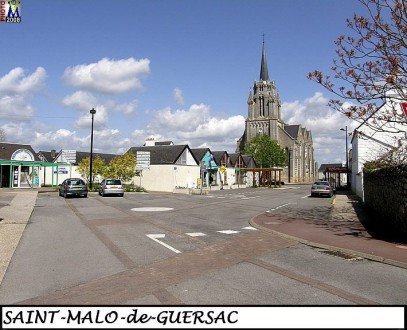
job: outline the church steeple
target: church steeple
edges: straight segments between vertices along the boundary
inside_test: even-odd
[[[267,64],[265,48],[264,43],[264,33],[263,35],[263,44],[262,55],[261,64],[260,77],[260,81],[269,81],[269,78]]]

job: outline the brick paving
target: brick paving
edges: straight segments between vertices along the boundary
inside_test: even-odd
[[[329,206],[307,209],[293,205],[259,215],[250,221],[253,227],[264,230],[313,246],[350,253],[365,258],[394,265],[400,267],[407,268],[407,247],[405,243],[390,239],[383,239],[374,232],[367,229],[368,216],[360,200],[351,194],[340,194],[335,197],[335,203]]]
[[[114,275],[99,279],[74,287],[61,290],[42,296],[22,301],[18,304],[41,305],[56,305],[71,304],[75,305],[112,304],[126,304],[126,302],[152,294],[164,304],[171,302],[179,304],[178,300],[163,291],[168,287],[187,280],[243,262],[249,261],[259,255],[296,244],[294,241],[269,233],[256,232],[252,234],[211,245],[144,266],[134,268]]]

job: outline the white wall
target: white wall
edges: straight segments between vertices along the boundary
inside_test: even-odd
[[[141,180],[141,186],[145,188],[148,191],[155,191],[172,192],[176,187],[195,188],[197,185],[197,180],[200,176],[200,169],[199,165],[191,166],[171,164],[172,165],[150,165],[150,169],[142,171],[142,177],[133,177],[133,183],[138,186],[140,185],[140,178]]]
[[[399,130],[403,131],[398,133],[378,132],[376,131],[366,125],[361,126],[354,132],[352,142],[352,156],[351,165],[352,171],[351,175],[352,189],[357,195],[363,199],[363,169],[365,162],[373,160],[390,150],[390,146],[397,147],[400,139],[405,141],[407,129],[407,122],[403,125],[399,123],[395,123],[383,122],[383,128],[389,131],[396,132]],[[384,105],[379,111],[386,111],[392,108],[388,105]],[[363,134],[358,134],[357,132],[361,132]],[[401,105],[400,108],[400,113],[401,111]]]

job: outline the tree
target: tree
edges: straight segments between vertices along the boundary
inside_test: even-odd
[[[132,179],[136,174],[136,156],[132,153],[127,153],[120,156],[117,156],[110,161],[108,165],[103,172],[104,177],[108,177],[119,178],[124,181],[128,181]]]
[[[97,155],[93,158],[92,165],[92,171],[93,177],[95,177],[99,175],[103,175],[103,172],[105,168],[106,167],[105,162],[99,155]],[[90,176],[89,178],[90,166],[90,157],[86,157],[81,160],[82,161],[78,163],[77,170],[86,181],[89,182]]]
[[[252,155],[258,165],[264,168],[275,167],[280,167],[287,166],[288,157],[284,149],[280,147],[278,143],[265,134],[258,134],[247,143],[243,153]]]
[[[383,122],[392,123],[406,123],[399,102],[407,99],[407,5],[404,0],[358,0],[367,11],[366,17],[354,14],[353,18],[347,20],[347,26],[351,31],[349,36],[341,35],[335,43],[337,47],[336,53],[338,58],[333,61],[334,65],[331,69],[334,73],[333,77],[316,70],[308,75],[309,79],[318,83],[340,98],[330,100],[329,106],[334,109],[359,122],[364,123],[376,131],[387,131],[383,126]],[[378,111],[383,103],[384,97],[390,94],[394,95],[389,108]],[[343,102],[348,100],[354,105],[348,106]],[[387,132],[397,133],[402,132],[392,130]],[[369,118],[373,120],[365,121]]]

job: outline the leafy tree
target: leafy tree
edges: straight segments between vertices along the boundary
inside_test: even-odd
[[[103,175],[103,172],[105,168],[105,162],[99,155],[95,155],[97,156],[93,157],[92,166],[93,177],[100,175]],[[82,159],[80,163],[78,163],[77,170],[86,181],[89,182],[90,176],[89,178],[90,166],[90,157],[85,157],[87,158]]]
[[[127,153],[122,155],[117,156],[110,161],[108,166],[104,168],[103,175],[104,177],[108,177],[119,178],[124,181],[128,181],[132,179],[136,174],[136,156],[132,153]]]
[[[318,83],[340,98],[330,100],[329,106],[334,109],[359,122],[364,123],[377,131],[389,131],[382,127],[383,122],[398,123],[405,123],[405,119],[398,102],[407,99],[407,4],[404,0],[358,0],[366,11],[366,16],[354,14],[353,18],[347,20],[347,27],[351,30],[348,36],[341,35],[335,43],[337,47],[336,53],[338,58],[333,61],[334,65],[331,69],[334,73],[333,77],[316,70],[308,75],[309,79]],[[394,95],[391,109],[387,110],[377,111],[383,103],[383,98],[390,94]],[[349,101],[353,106],[345,106],[344,101]],[[366,123],[367,118],[373,119]]]
[[[264,168],[275,167],[280,167],[287,166],[288,157],[284,149],[280,147],[278,143],[265,134],[258,134],[247,143],[243,153],[252,155],[258,165]]]

